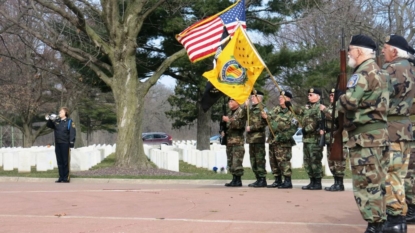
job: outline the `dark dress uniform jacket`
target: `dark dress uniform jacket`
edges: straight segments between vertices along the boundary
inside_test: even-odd
[[[73,121],[69,118],[65,118],[64,120],[58,119],[54,121],[50,120],[47,121],[47,127],[54,129],[55,144],[56,143],[68,143],[73,144],[75,141],[76,133],[75,129],[72,124],[73,124]]]

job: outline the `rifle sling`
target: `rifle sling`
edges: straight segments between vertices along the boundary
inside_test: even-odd
[[[360,126],[356,129],[348,132],[349,137],[352,137],[358,134],[365,132],[367,132],[379,129],[385,129],[387,128],[387,124],[385,123],[377,122],[377,123],[362,125],[364,126]]]

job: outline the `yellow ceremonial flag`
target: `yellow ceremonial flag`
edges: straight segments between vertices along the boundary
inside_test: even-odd
[[[265,66],[265,65],[261,58],[245,33],[243,28],[239,25],[233,37],[220,54],[217,60],[216,67],[212,70],[204,73],[203,76],[207,78],[216,88],[228,96],[234,99],[240,104],[244,103],[246,99],[250,96],[252,90],[255,83]]]

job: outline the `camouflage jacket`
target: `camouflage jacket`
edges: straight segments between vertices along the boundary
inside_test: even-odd
[[[387,128],[387,113],[389,101],[389,95],[388,88],[389,76],[379,68],[373,59],[368,59],[355,68],[353,76],[349,80],[347,84],[347,90],[345,94],[340,96],[336,106],[339,111],[345,113],[344,125],[344,129],[348,131],[349,139],[347,143],[347,147],[355,147],[357,144],[363,147],[370,147],[385,146],[389,145],[389,138]]]
[[[413,141],[415,141],[415,98],[414,98],[410,114],[410,117],[409,117],[412,124],[412,131]]]
[[[254,105],[249,109],[247,108],[249,112],[249,120],[246,125],[250,127],[250,131],[246,133],[246,143],[265,143],[265,129],[267,125],[267,124],[266,120],[262,118],[261,113],[261,109],[259,106],[261,103]]]
[[[321,119],[320,103],[319,101],[315,103],[309,103],[305,105],[305,107],[300,108],[297,112],[301,122],[301,125],[303,129],[303,132],[305,129],[305,133],[303,136],[303,142],[306,143],[318,143],[319,138],[319,134],[320,135],[318,130]]]
[[[332,131],[337,129],[337,127],[335,124],[333,128],[332,116],[333,108],[333,104],[331,103],[330,105],[325,108],[322,112],[324,113],[325,119],[326,132],[325,137],[326,143],[329,143],[330,139],[331,130]],[[337,111],[335,112],[337,113]],[[337,118],[337,114],[336,115]]]
[[[294,114],[287,108],[283,108],[280,106],[276,106],[271,112],[267,114],[271,127],[272,132],[275,134],[275,138],[271,133],[268,139],[268,143],[274,143],[282,147],[290,147],[296,144],[295,143],[293,136],[297,129],[298,125],[298,121],[294,118]]]
[[[239,107],[239,108],[235,110],[230,112],[229,116],[229,120],[227,123],[227,129],[226,133],[227,137],[227,146],[244,145],[244,135],[246,119],[246,112],[243,108]]]
[[[407,59],[398,58],[389,63],[385,64],[384,68],[390,77],[390,98],[388,116],[388,128],[389,138],[391,142],[408,141],[412,141],[412,125],[408,117],[409,116],[415,94],[415,69],[410,64]]]

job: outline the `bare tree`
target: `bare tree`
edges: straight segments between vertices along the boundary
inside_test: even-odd
[[[96,73],[112,90],[114,95],[117,113],[118,130],[116,154],[116,164],[120,166],[137,168],[151,166],[144,154],[141,140],[136,140],[141,137],[141,125],[143,113],[144,98],[150,87],[154,85],[158,79],[174,60],[186,54],[184,48],[164,60],[147,81],[140,82],[137,70],[136,52],[139,47],[136,39],[143,27],[144,20],[157,9],[167,2],[166,0],[150,1],[124,1],[102,0],[98,3],[86,0],[73,1],[69,0],[56,0],[52,1],[40,0],[29,0],[27,1],[19,1],[19,7],[28,11],[27,17],[39,24],[34,27],[28,27],[14,15],[9,14],[4,8],[0,10],[0,15],[53,48],[82,62]],[[62,36],[63,31],[73,31],[72,37],[73,41]],[[169,8],[180,7],[180,0],[177,5],[169,4]],[[98,56],[106,56],[107,61],[100,60]],[[93,43],[94,47],[85,45]]]

